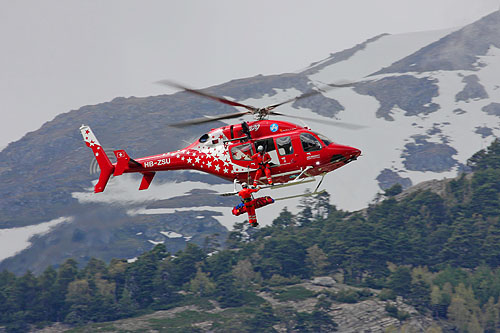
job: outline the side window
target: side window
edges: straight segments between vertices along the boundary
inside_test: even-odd
[[[293,148],[291,138],[290,136],[284,136],[286,137],[282,137],[276,138],[276,145],[278,149],[278,151],[281,156],[288,155],[293,153]]]
[[[302,133],[301,135],[300,133],[300,138],[302,145],[304,151],[307,152],[317,151],[322,149],[322,146],[318,139],[315,138],[312,134],[308,133]]]
[[[252,146],[249,142],[248,144],[239,145],[237,146],[233,146],[231,149],[231,153],[234,160],[251,160],[252,154],[253,156],[252,150]]]

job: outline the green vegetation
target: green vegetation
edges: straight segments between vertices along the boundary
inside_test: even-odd
[[[279,289],[275,291],[275,298],[282,302],[285,302],[290,300],[294,301],[298,301],[306,299],[312,297],[314,297],[316,293],[305,288],[301,286],[294,286],[287,288],[283,289]]]
[[[356,303],[363,300],[367,299],[372,296],[372,293],[367,289],[358,290],[354,289],[343,289],[335,293],[331,293],[330,297],[334,300],[341,303]]]
[[[401,321],[403,321],[409,318],[410,315],[406,312],[398,310],[399,309],[395,306],[390,304],[387,304],[385,309],[389,315]]]
[[[352,213],[341,211],[330,205],[328,192],[304,199],[301,213],[294,215],[285,209],[272,225],[257,230],[248,228],[246,223],[237,224],[228,237],[228,248],[210,256],[213,246],[203,249],[191,244],[173,256],[160,244],[131,263],[115,259],[108,264],[96,259],[91,259],[85,267],[79,268],[76,261],[68,260],[57,268],[49,267],[38,277],[29,272],[20,277],[5,271],[0,274],[0,325],[4,325],[7,331],[26,331],[30,324],[43,325],[58,321],[77,326],[89,323],[115,320],[180,306],[196,305],[197,311],[188,309],[169,319],[151,319],[150,324],[164,331],[200,331],[194,324],[206,322],[210,329],[224,332],[236,329],[241,332],[272,331],[276,322],[306,332],[332,331],[337,326],[326,313],[332,302],[358,302],[374,296],[369,288],[383,289],[377,297],[381,300],[393,300],[400,296],[419,311],[449,322],[461,332],[494,332],[500,323],[500,166],[500,143],[496,140],[487,150],[477,153],[468,162],[474,173],[461,176],[447,183],[445,193],[441,195],[428,191],[412,193],[399,200],[391,197],[363,212]],[[343,282],[357,287],[319,295],[314,312],[299,312],[285,307],[274,308],[258,293],[265,292],[281,302],[315,297],[315,293],[300,286],[288,286],[319,275],[341,275]],[[404,321],[409,315],[388,304],[386,313]],[[97,330],[108,330],[109,324],[94,324]]]

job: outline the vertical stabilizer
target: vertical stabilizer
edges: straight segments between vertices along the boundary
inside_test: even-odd
[[[93,133],[90,127],[86,125],[82,125],[80,128],[81,133],[86,144],[90,148],[91,148],[101,170],[98,182],[95,186],[94,191],[96,193],[104,191],[104,190],[109,179],[114,170],[114,167],[104,151],[104,150]]]

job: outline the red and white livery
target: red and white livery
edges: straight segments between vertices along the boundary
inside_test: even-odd
[[[156,172],[172,170],[197,170],[217,176],[233,182],[253,182],[258,166],[252,159],[258,146],[262,145],[271,157],[271,176],[274,184],[285,184],[291,182],[299,182],[304,179],[328,173],[356,159],[361,153],[359,149],[334,143],[324,136],[309,129],[289,122],[269,120],[261,120],[252,122],[229,125],[214,129],[204,134],[195,142],[182,150],[133,159],[123,150],[115,150],[116,163],[111,162],[89,126],[83,125],[79,128],[87,146],[91,148],[101,170],[99,180],[94,189],[96,193],[104,190],[111,175],[118,176],[124,173],[140,173],[144,176],[138,190],[144,190],[148,188]],[[259,181],[262,185],[267,182],[264,176]]]

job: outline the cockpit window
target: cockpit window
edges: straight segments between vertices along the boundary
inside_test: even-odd
[[[314,132],[323,142],[326,145],[324,146],[329,146],[332,142],[332,140],[331,140],[327,137],[319,133],[315,132]]]
[[[322,149],[322,146],[319,140],[315,138],[312,134],[308,133],[302,133],[301,135],[300,133],[300,138],[302,145],[304,151],[307,152],[317,151]]]
[[[201,136],[199,140],[199,142],[204,143],[208,140],[209,136],[208,134],[205,134]]]

